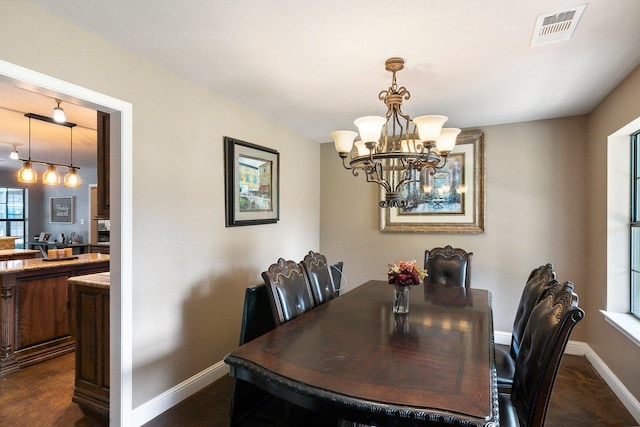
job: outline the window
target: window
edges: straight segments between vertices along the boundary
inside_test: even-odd
[[[24,248],[26,223],[25,218],[25,213],[26,189],[21,189],[0,187],[0,236],[16,236],[16,248]]]
[[[640,131],[631,135],[631,145],[632,149],[631,158],[631,185],[630,240],[630,280],[631,292],[630,311],[635,317],[640,318]]]

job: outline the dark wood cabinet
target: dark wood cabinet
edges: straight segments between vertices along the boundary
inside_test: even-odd
[[[72,277],[69,282],[75,290],[76,336],[76,371],[73,401],[83,409],[108,417],[110,388],[109,377],[109,277],[107,273],[86,276]]]
[[[91,253],[95,253],[110,254],[110,247],[109,245],[101,244],[90,244],[89,247],[89,252]]]
[[[17,286],[18,323],[18,338],[15,351],[19,351],[39,344],[73,335],[71,327],[70,293],[67,281],[68,275],[62,273],[56,276],[18,280]]]
[[[109,185],[110,176],[110,114],[98,111],[97,114],[97,184],[97,218],[109,219],[110,215],[110,183]]]
[[[0,262],[0,377],[18,370],[23,367],[73,351],[76,336],[74,293],[68,281],[69,277],[109,271],[109,255],[97,254],[82,254],[76,260],[47,262],[42,259],[32,259]]]

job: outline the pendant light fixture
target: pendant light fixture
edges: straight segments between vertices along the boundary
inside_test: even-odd
[[[57,105],[53,110],[53,120],[57,123],[64,123],[66,120],[66,116],[63,109],[60,106],[61,100],[57,99],[55,99]]]
[[[79,187],[82,181],[77,171],[79,167],[73,165],[72,149],[72,131],[76,124],[64,121],[63,123],[56,123],[54,119],[32,113],[28,113],[24,115],[29,118],[29,155],[28,159],[18,159],[25,163],[18,173],[18,182],[27,183],[37,183],[37,173],[32,166],[33,163],[46,165],[47,169],[43,176],[43,183],[47,185],[56,185],[60,184],[61,179],[59,174],[56,169],[57,166],[68,168],[69,172],[65,176],[64,181],[64,185],[68,187]],[[70,131],[71,161],[69,165],[50,162],[45,162],[31,159],[31,118],[67,127],[71,130]]]
[[[31,117],[29,117],[29,127],[28,156],[28,160],[24,161],[23,167],[18,171],[17,178],[18,182],[25,183],[37,183],[37,175],[36,171],[32,168],[31,161]]]
[[[74,188],[80,187],[81,183],[81,177],[76,173],[76,169],[73,165],[73,151],[72,132],[73,128],[71,128],[70,147],[70,163],[68,171],[64,178],[64,186]]]
[[[12,160],[18,160],[19,158],[19,154],[17,151],[17,145],[13,145],[13,150],[10,154],[9,158]]]
[[[47,170],[43,175],[43,183],[47,185],[58,185],[60,182],[60,176],[55,167],[52,163],[47,166]]]

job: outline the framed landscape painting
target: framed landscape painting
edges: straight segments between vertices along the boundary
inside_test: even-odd
[[[484,172],[484,134],[481,130],[459,133],[455,149],[448,155],[446,164],[432,174],[427,171],[415,177],[417,182],[410,183],[403,188],[403,198],[408,201],[404,208],[380,208],[380,229],[384,232],[464,233],[482,233],[484,229],[485,201]]]
[[[226,227],[276,223],[279,219],[279,154],[276,150],[228,137],[224,137],[226,220]]]

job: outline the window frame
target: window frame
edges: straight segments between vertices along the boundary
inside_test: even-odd
[[[0,223],[4,223],[0,227],[0,233],[4,236],[11,236],[12,223],[22,223],[22,242],[20,242],[20,238],[16,240],[16,248],[24,248],[27,240],[27,217],[26,213],[28,208],[28,202],[27,198],[28,196],[27,189],[23,188],[2,186],[0,189],[4,189],[4,199],[0,204],[5,204],[5,217],[0,219]],[[10,217],[9,212],[9,207],[13,205],[10,201],[10,194],[15,192],[18,191],[22,193],[22,214],[21,218]]]
[[[637,319],[640,319],[640,131],[637,131],[630,135],[631,158],[630,183],[630,210],[629,233],[629,313]]]

